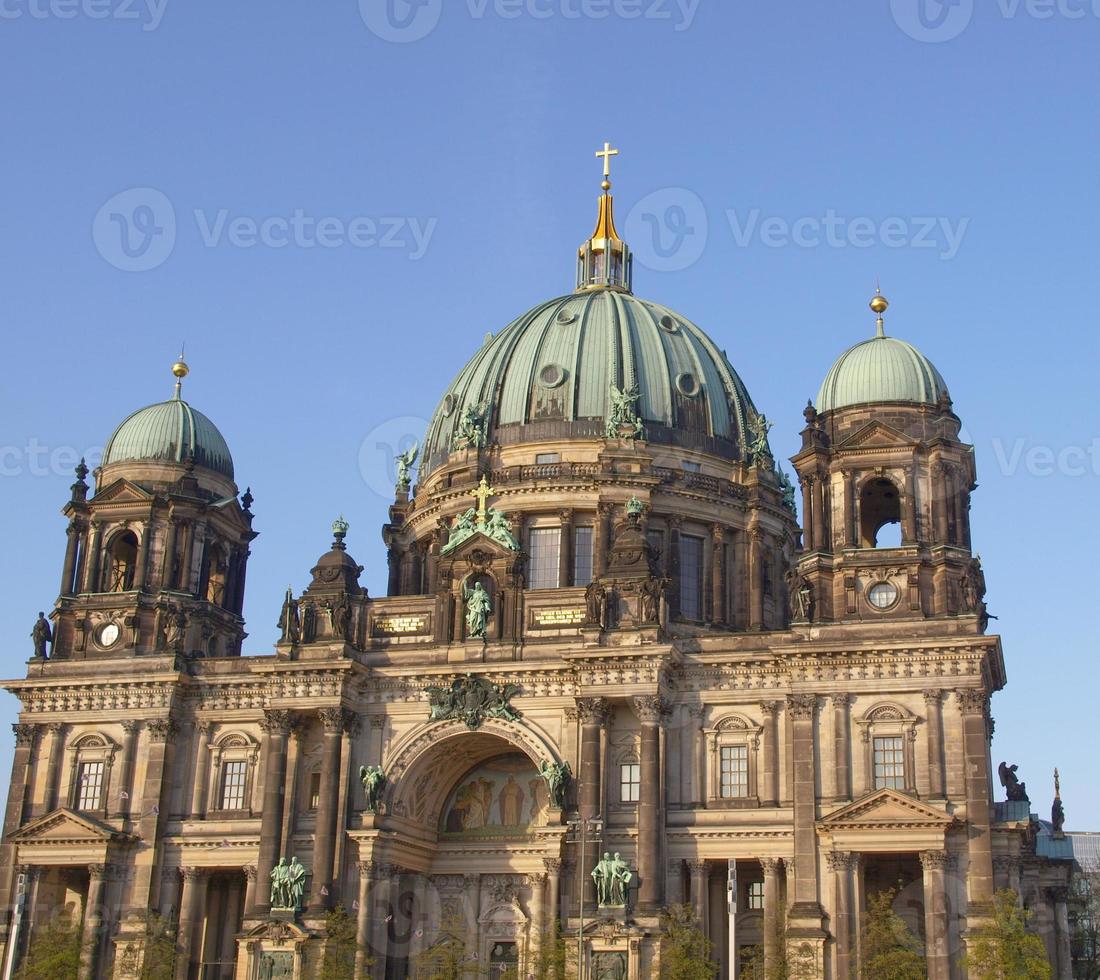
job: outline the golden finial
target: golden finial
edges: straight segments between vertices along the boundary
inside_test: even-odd
[[[1059,800],[1061,799],[1060,786],[1060,773],[1057,767],[1054,771],[1055,799]]]
[[[885,336],[883,315],[889,307],[889,302],[881,293],[880,289],[877,285],[875,295],[870,302],[870,307],[877,317],[876,323],[877,329],[877,335],[881,337]]]
[[[184,351],[181,346],[181,352],[178,359],[172,366],[172,372],[176,379],[175,392],[176,399],[180,398],[182,385],[182,379],[189,375],[190,369],[184,358]]]

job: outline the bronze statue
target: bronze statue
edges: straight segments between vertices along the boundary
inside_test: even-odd
[[[543,761],[539,767],[539,771],[546,783],[550,801],[550,805],[558,809],[563,809],[565,805],[565,794],[572,775],[568,762],[556,763],[550,763]]]
[[[279,621],[277,625],[281,632],[281,637],[284,642],[297,643],[301,634],[301,627],[298,602],[294,597],[292,588],[288,587]]]
[[[368,812],[377,812],[381,801],[381,795],[386,783],[386,777],[383,770],[380,766],[361,766],[359,772],[360,779],[366,795]]]
[[[593,581],[587,586],[585,595],[586,603],[586,625],[604,626],[606,602],[606,590],[599,582]]]
[[[43,660],[47,659],[48,653],[48,645],[54,640],[51,627],[43,612],[40,611],[36,622],[33,627],[31,636],[34,648],[34,659]]]
[[[1028,802],[1029,798],[1026,791],[1026,783],[1020,781],[1016,775],[1019,766],[1014,764],[1010,766],[1003,761],[999,765],[998,772],[1001,784],[1005,789],[1008,802]]]

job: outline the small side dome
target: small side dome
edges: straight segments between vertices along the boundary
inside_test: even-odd
[[[870,307],[878,315],[876,336],[853,346],[837,359],[822,384],[814,407],[822,414],[844,408],[873,403],[894,403],[935,406],[947,397],[947,386],[941,374],[927,357],[909,343],[885,334],[883,316],[888,304],[880,294],[876,294]]]

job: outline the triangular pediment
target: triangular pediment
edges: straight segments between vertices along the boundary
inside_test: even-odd
[[[837,450],[841,452],[874,449],[910,449],[918,445],[917,441],[879,420],[873,420],[838,445]]]
[[[953,818],[943,812],[900,792],[884,788],[843,808],[817,822],[819,829],[825,832],[847,829],[877,829],[890,826],[923,827],[945,827],[953,823]]]
[[[519,554],[516,550],[506,546],[481,530],[476,530],[451,550],[447,551],[442,557],[447,560],[463,559],[478,552],[485,556],[484,561],[491,561],[498,558],[514,558]]]
[[[143,503],[151,500],[153,495],[139,486],[121,477],[96,494],[93,499],[96,504],[113,503]]]
[[[88,815],[61,808],[32,821],[13,834],[10,839],[14,842],[24,844],[75,843],[105,843],[126,838],[125,834]]]

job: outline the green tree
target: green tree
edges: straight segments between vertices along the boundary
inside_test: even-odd
[[[967,958],[968,976],[974,980],[1050,980],[1052,972],[1042,940],[1027,930],[1029,914],[1020,907],[1018,895],[1013,890],[1002,890],[994,896],[992,921],[974,931]]]
[[[414,957],[412,976],[419,980],[469,980],[480,972],[478,963],[467,955],[464,939],[457,926],[444,926],[440,931],[436,942],[429,948]]]
[[[325,945],[318,980],[354,980],[357,945],[357,924],[342,905],[326,912],[325,926]]]
[[[60,915],[47,922],[36,926],[32,932],[30,944],[25,957],[16,974],[17,980],[76,980],[79,971],[81,951],[81,924],[64,915]]]
[[[142,961],[141,980],[174,980],[176,960],[178,950],[176,932],[171,923],[156,914],[150,914],[146,919],[144,952]]]
[[[862,977],[866,980],[924,980],[927,976],[926,964],[920,943],[893,909],[894,891],[883,891],[868,897],[866,918],[863,930],[863,952]]]
[[[533,963],[532,975],[537,980],[568,980],[576,975],[575,964],[575,948],[560,934],[560,926],[556,921],[549,935],[543,936]]]
[[[712,944],[706,939],[690,905],[677,905],[664,910],[661,915],[660,980],[715,980],[719,967],[711,958]]]

